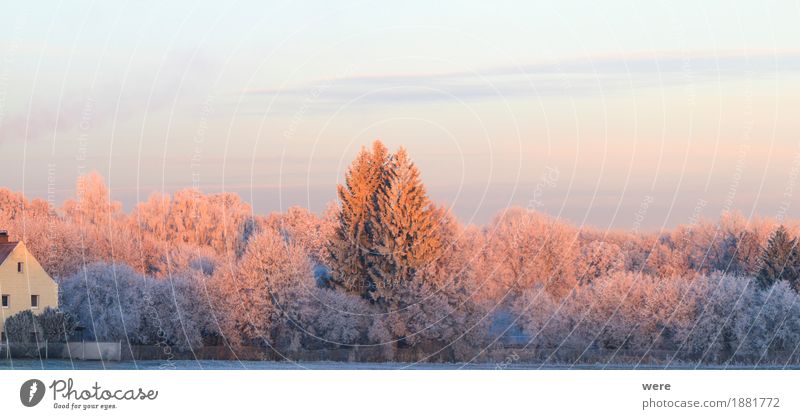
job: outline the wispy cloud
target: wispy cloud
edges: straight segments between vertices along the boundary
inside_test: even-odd
[[[335,105],[355,100],[357,105],[424,103],[558,96],[578,96],[615,93],[650,88],[765,77],[800,72],[800,50],[765,51],[679,51],[640,53],[621,55],[597,55],[580,58],[546,61],[520,66],[495,67],[472,72],[459,72],[415,74],[374,74],[327,79],[283,89],[267,88],[247,89],[236,93],[250,98],[265,97],[289,101],[302,100],[316,89],[321,92],[315,99],[317,105]]]

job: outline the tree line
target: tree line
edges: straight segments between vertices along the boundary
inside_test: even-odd
[[[568,354],[603,353],[603,362],[618,362],[623,354],[658,354],[666,359],[719,363],[743,359],[747,362],[797,362],[800,350],[798,223],[725,214],[717,221],[703,220],[661,232],[608,231],[576,226],[535,211],[515,207],[501,210],[486,226],[464,225],[445,207],[430,201],[418,170],[404,148],[392,153],[378,141],[358,154],[338,189],[338,200],[319,215],[299,207],[267,215],[258,215],[235,194],[205,194],[189,188],[170,195],[155,194],[127,213],[112,199],[102,177],[93,173],[78,180],[76,197],[55,208],[45,202],[0,188],[0,226],[25,243],[59,285],[62,320],[49,320],[50,339],[64,339],[70,334],[51,332],[84,326],[85,338],[141,345],[165,344],[185,352],[205,345],[260,346],[285,354],[326,348],[377,347],[388,361],[398,349],[418,348],[421,358],[446,352],[448,359],[467,362],[496,349],[512,347],[554,362]],[[31,339],[30,334],[12,332],[34,325],[7,328],[10,341]]]

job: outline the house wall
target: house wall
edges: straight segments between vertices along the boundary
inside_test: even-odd
[[[31,309],[31,295],[39,295],[39,307],[31,310],[35,313],[40,313],[47,307],[58,307],[58,287],[56,283],[28,251],[24,243],[20,242],[14,250],[0,266],[0,295],[10,295],[9,308],[0,308],[0,315],[3,319],[0,323],[0,332],[4,329],[5,319],[23,310]],[[18,273],[18,262],[23,262],[23,273]]]

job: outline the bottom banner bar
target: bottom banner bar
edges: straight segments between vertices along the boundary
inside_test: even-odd
[[[767,417],[800,417],[796,387],[800,374],[796,371],[412,371],[133,371],[57,371],[16,370],[3,372],[0,381],[0,398],[6,417],[122,417],[139,418],[155,415],[159,417],[257,417],[394,418],[509,417],[592,417],[597,415],[619,417]]]

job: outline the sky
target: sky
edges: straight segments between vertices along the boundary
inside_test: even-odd
[[[576,223],[600,228],[657,229],[719,216],[722,211],[738,211],[748,217],[798,217],[800,157],[800,5],[799,1],[655,1],[473,2],[279,1],[199,2],[127,1],[1,1],[0,11],[0,186],[59,203],[74,194],[76,176],[98,170],[109,182],[113,197],[129,209],[153,193],[197,187],[208,193],[236,192],[262,214],[300,204],[317,212],[336,199],[335,186],[360,148],[379,138],[393,149],[404,145],[419,168],[433,201],[449,206],[465,223],[486,224],[497,211],[515,204]]]

